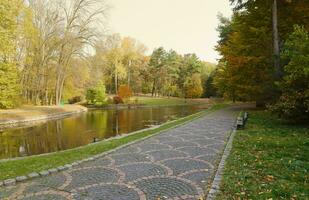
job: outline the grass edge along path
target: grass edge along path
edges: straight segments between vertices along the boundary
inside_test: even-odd
[[[142,131],[134,134],[128,134],[127,136],[120,138],[115,138],[110,140],[104,141],[99,142],[94,144],[88,145],[78,148],[62,151],[51,153],[46,155],[42,155],[20,158],[22,159],[16,159],[4,161],[0,162],[0,180],[3,180],[20,176],[26,175],[32,172],[37,172],[61,166],[93,156],[103,153],[128,144],[142,140],[160,133],[169,129],[173,128],[201,117],[212,112],[225,108],[228,104],[216,104],[210,108],[200,112],[169,122],[163,124],[159,127],[154,129]]]
[[[276,199],[289,199],[293,200],[300,199],[307,199],[309,195],[309,136],[309,126],[286,125],[280,120],[264,111],[249,111],[250,116],[245,130],[238,130],[234,138],[232,150],[225,163],[225,167],[219,193],[218,192],[216,200],[231,199],[261,199],[265,200]]]

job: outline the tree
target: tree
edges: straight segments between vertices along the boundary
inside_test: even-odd
[[[288,120],[296,122],[309,122],[309,34],[303,27],[295,25],[293,32],[285,43],[282,53],[282,59],[287,61],[288,64],[284,67],[284,75],[283,79],[279,84],[282,94],[277,102],[270,108],[281,117]]]
[[[209,76],[207,78],[204,83],[203,89],[204,93],[203,92],[203,97],[209,98],[211,97],[215,97],[219,96],[217,89],[214,84],[214,77],[216,77],[217,72],[217,68],[215,71],[211,72]]]
[[[179,68],[179,77],[177,81],[178,86],[180,89],[183,96],[186,96],[187,88],[185,87],[185,83],[189,81],[190,82],[194,74],[200,74],[201,72],[202,63],[199,59],[195,54],[187,54],[183,56],[181,64]]]
[[[86,99],[89,104],[102,105],[105,103],[106,95],[106,91],[105,86],[102,81],[99,81],[97,85],[93,88],[88,89],[86,95]]]
[[[123,52],[123,65],[126,66],[127,72],[127,84],[130,88],[131,87],[132,77],[135,78],[134,75],[134,70],[137,70],[138,65],[135,65],[140,61],[138,60],[142,57],[146,50],[146,48],[143,44],[139,43],[134,39],[129,37],[126,37],[122,39],[121,44],[121,48]]]
[[[272,23],[273,43],[273,49],[274,61],[275,77],[278,79],[280,79],[282,72],[281,73],[280,58],[279,38],[278,25],[278,9],[277,0],[272,0],[272,10],[271,8],[272,14]],[[256,2],[253,0],[229,0],[233,3],[237,2],[237,5],[235,9],[238,10],[245,8],[247,8],[247,9],[253,5],[254,9],[259,9],[259,7],[257,7]]]
[[[16,100],[19,94],[18,71],[15,60],[16,53],[16,45],[14,40],[17,36],[17,21],[20,14],[21,9],[22,5],[22,1],[16,0],[1,0],[0,5],[0,108],[11,108],[15,106]]]
[[[152,90],[151,92],[153,97],[156,94],[158,87],[161,83],[163,75],[166,73],[166,67],[165,69],[166,64],[167,54],[163,47],[158,47],[160,48],[155,49],[152,54],[150,58],[149,64],[150,68],[150,72],[152,75]]]
[[[114,94],[117,94],[119,82],[123,79],[125,79],[127,75],[127,72],[125,67],[123,63],[124,53],[123,49],[121,47],[121,38],[119,34],[115,34],[108,36],[105,42],[106,48],[103,54],[103,55],[105,62],[106,71],[105,73],[111,77],[113,77],[114,83]]]
[[[106,8],[104,2],[99,1],[95,0],[75,0],[71,1],[69,5],[63,4],[60,8],[62,9],[64,16],[64,26],[61,33],[62,36],[60,44],[59,53],[59,57],[57,62],[57,66],[56,91],[55,89],[56,97],[56,103],[59,104],[62,98],[64,82],[65,82],[67,69],[72,59],[76,55],[82,56],[85,52],[83,48],[86,45],[92,45],[97,35],[95,34],[97,30],[93,27],[96,27],[98,22],[102,22],[101,18],[105,16]]]
[[[118,90],[118,96],[122,98],[122,99],[126,99],[131,97],[132,96],[132,92],[129,86],[127,85],[120,85],[119,89]]]
[[[72,84],[71,68],[77,60],[85,60],[89,58],[87,50],[94,44],[94,42],[100,34],[98,27],[98,23],[104,27],[102,20],[107,11],[104,1],[94,0],[72,0],[67,2],[58,0],[29,0],[27,5],[21,18],[23,25],[21,29],[22,34],[17,41],[20,54],[18,62],[22,71],[21,75],[22,91],[23,96],[29,103],[38,104],[59,104],[65,93],[65,87],[69,89]]]
[[[192,77],[187,77],[185,82],[184,84],[185,98],[197,98],[201,96],[203,92],[203,89],[200,77],[200,75],[196,73],[191,76]]]
[[[178,54],[177,53],[176,51],[172,50],[171,49],[168,53],[167,51],[165,67],[166,69],[166,75],[163,77],[162,78],[163,87],[161,87],[161,91],[163,95],[168,96],[176,96],[180,94],[179,88],[177,84],[177,80],[178,80],[180,75],[179,73],[182,60],[182,56]]]

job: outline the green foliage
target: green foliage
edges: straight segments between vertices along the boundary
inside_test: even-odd
[[[230,22],[226,22],[226,19],[221,19],[221,23],[218,30],[223,32],[220,33],[221,37],[217,49],[223,57],[220,61],[219,67],[215,79],[215,84],[221,94],[225,97],[234,100],[243,100],[258,101],[261,99],[267,99],[270,94],[269,88],[273,86],[272,78],[273,74],[272,66],[271,60],[272,54],[271,47],[267,48],[266,50],[262,48],[271,44],[272,38],[271,31],[268,26],[268,24],[271,19],[265,18],[265,12],[269,12],[266,8],[266,6],[262,6],[259,10],[252,8],[252,12],[239,12],[235,13]],[[257,18],[261,21],[256,22]]]
[[[21,1],[17,0],[1,0],[0,3],[0,108],[11,108],[15,106],[19,93],[18,75],[18,71],[15,62],[13,61],[16,54],[15,43],[15,39],[17,32],[17,18],[19,14],[21,5]]]
[[[187,78],[184,84],[185,98],[197,98],[201,96],[203,92],[203,89],[200,77],[200,75],[196,73],[189,77]]]
[[[217,89],[214,84],[214,78],[216,75],[217,70],[214,71],[209,75],[204,83],[203,90],[204,90],[203,97],[209,98],[212,97],[216,97],[221,96],[218,93]]]
[[[282,58],[286,60],[288,64],[284,67],[284,76],[283,80],[279,84],[279,88],[281,89],[282,93],[278,101],[275,105],[271,106],[271,109],[281,117],[288,120],[296,122],[305,121],[309,122],[309,34],[304,28],[299,26],[295,26],[293,32],[285,43],[282,53]]]
[[[219,69],[214,82],[220,93],[232,100],[255,101],[259,104],[263,104],[275,101],[278,97],[278,91],[276,87],[275,80],[277,79],[275,65],[275,58],[273,48],[273,44],[272,11],[273,1],[262,0],[258,1],[250,0],[230,0],[233,3],[235,12],[230,20],[219,15],[220,23],[218,27],[220,38],[217,49],[222,56]],[[293,29],[293,24],[303,24],[308,30],[308,18],[309,4],[299,0],[291,1],[277,1],[278,13],[278,25],[280,42],[284,43]],[[285,64],[283,61],[281,65]]]
[[[17,70],[15,65],[14,64],[6,63],[0,63],[0,108],[13,108],[17,103],[17,101],[19,97],[19,93],[18,74],[18,70]]]
[[[90,104],[99,105],[103,105],[105,103],[106,95],[105,90],[105,86],[101,80],[96,86],[96,87],[88,89],[86,92],[86,99],[89,105]]]

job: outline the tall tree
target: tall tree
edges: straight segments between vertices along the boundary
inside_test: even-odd
[[[308,5],[299,0],[285,1],[249,0],[247,1],[230,1],[237,3],[231,21],[221,20],[221,24],[218,29],[220,33],[220,38],[217,49],[222,56],[220,69],[217,73],[223,75],[215,79],[217,83],[221,83],[221,89],[234,98],[242,100],[252,100],[256,101],[258,105],[263,105],[276,99],[280,93],[275,83],[276,79],[278,81],[282,75],[281,68],[284,64],[279,62],[278,58],[279,54],[275,54],[274,46],[277,43],[274,32],[278,31],[278,41],[280,35],[280,43],[284,42],[288,36],[292,31],[292,24],[308,24]],[[274,25],[277,21],[276,29]],[[229,90],[226,88],[234,88]]]
[[[279,38],[278,27],[278,9],[277,0],[272,0],[272,23],[273,43],[273,47],[274,61],[275,77],[278,79],[280,79],[281,75],[280,58]],[[235,10],[239,10],[245,8],[247,8],[257,3],[255,0],[229,0],[233,3],[237,3],[236,4]],[[254,5],[255,10],[260,8],[255,6],[257,5]]]
[[[96,0],[72,0],[69,5],[64,4],[60,4],[64,15],[64,26],[62,30],[60,43],[59,56],[57,63],[57,72],[56,87],[55,91],[56,95],[56,104],[60,104],[63,92],[63,88],[66,77],[67,70],[72,58],[77,55],[83,57],[85,50],[85,46],[89,45],[93,45],[95,40],[98,35],[97,29],[95,28],[97,25],[96,23],[100,22],[106,11],[106,7],[104,2]]]
[[[284,75],[283,80],[279,82],[279,86],[282,92],[281,96],[272,108],[280,117],[287,119],[294,122],[303,122],[308,123],[309,119],[309,33],[302,27],[296,25],[293,33],[291,33],[289,37],[283,46],[282,57],[288,64],[284,67]]]
[[[167,60],[166,54],[167,56],[166,52],[163,47],[158,47],[160,48],[155,49],[152,54],[149,63],[150,68],[150,72],[152,75],[152,90],[151,92],[153,97],[156,94],[158,87],[159,86],[163,76],[161,75],[165,73],[166,67],[165,69],[166,63],[166,58]]]
[[[1,0],[0,3],[0,108],[10,108],[15,105],[17,96],[19,95],[18,74],[15,57],[17,52],[16,51],[16,44],[18,20],[22,6],[22,1],[18,0]]]

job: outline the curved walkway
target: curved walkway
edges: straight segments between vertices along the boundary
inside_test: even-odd
[[[166,199],[197,199],[203,196],[209,183],[214,175],[216,166],[219,160],[239,109],[234,106],[210,114],[191,122],[129,146],[97,159],[77,166],[65,171],[19,184],[15,186],[6,187],[0,189],[0,199],[57,199],[97,200],[101,199],[112,200],[128,200],[147,199],[151,200]]]

